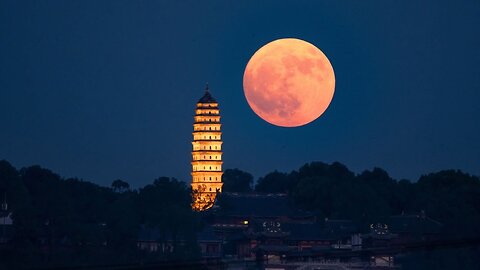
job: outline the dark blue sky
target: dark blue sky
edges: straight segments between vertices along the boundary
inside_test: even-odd
[[[274,170],[290,171],[309,161],[341,162],[357,173],[378,166],[384,168],[394,177],[416,180],[420,174],[448,168],[457,168],[476,175],[480,175],[480,0],[400,1],[396,0],[360,1],[142,1],[7,1],[0,1],[0,159],[6,159],[18,167],[38,164],[51,169],[66,177],[75,176],[108,186],[115,178],[122,178],[136,187],[149,183],[158,176],[171,176],[190,182],[191,136],[195,103],[203,94],[205,82],[209,82],[212,94],[220,102],[224,136],[224,167],[246,170],[257,177]],[[251,55],[266,42],[285,37],[296,37],[313,43],[329,57],[336,74],[336,89],[334,99],[326,113],[316,121],[303,127],[290,129],[273,126],[258,118],[250,109],[243,95],[242,80],[244,68]]]

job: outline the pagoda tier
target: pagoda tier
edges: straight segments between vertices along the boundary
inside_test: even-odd
[[[192,190],[192,209],[196,211],[203,211],[213,206],[217,193],[222,192],[222,163],[222,148],[220,114],[217,101],[211,95],[207,87],[205,94],[198,102],[196,107],[193,128],[194,126],[192,146],[192,180],[191,184]]]

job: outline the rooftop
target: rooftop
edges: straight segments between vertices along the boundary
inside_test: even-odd
[[[219,212],[220,215],[248,217],[301,217],[312,216],[308,212],[299,210],[288,200],[288,196],[285,194],[263,194],[251,193],[247,194],[243,193],[228,193],[224,192],[219,195],[218,203],[220,207]]]
[[[326,219],[324,223],[324,228],[326,232],[330,234],[339,236],[343,235],[344,236],[348,236],[357,232],[358,232],[358,226],[351,220],[342,220]]]
[[[391,216],[388,223],[390,226],[389,228],[392,233],[440,233],[444,224],[432,219],[427,216],[423,212],[418,214],[406,214]]]
[[[317,240],[329,240],[334,239],[334,235],[326,231],[321,228],[320,224],[316,223],[308,223],[306,224],[298,223],[283,224],[285,230],[291,232],[287,239],[294,240],[310,240],[308,241]]]
[[[207,84],[205,91],[205,94],[199,99],[198,103],[217,103],[217,102],[211,95]]]

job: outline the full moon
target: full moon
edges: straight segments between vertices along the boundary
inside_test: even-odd
[[[335,78],[333,68],[330,62],[323,52],[312,44],[302,40],[293,38],[286,38],[273,41],[260,48],[250,59],[245,70],[243,80],[244,93],[250,107],[262,119],[274,125],[285,127],[296,127],[308,124],[323,114],[329,105],[333,97],[335,85]]]

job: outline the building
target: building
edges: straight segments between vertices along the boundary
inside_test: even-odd
[[[427,241],[436,240],[442,237],[443,224],[429,217],[425,213],[425,211],[422,211],[418,213],[407,214],[403,213],[400,215],[390,216],[388,220],[389,228],[391,232],[398,235],[398,242],[402,243],[406,242],[410,242]]]
[[[220,114],[218,103],[211,95],[207,85],[205,93],[197,103],[195,112],[193,128],[194,126],[192,148],[193,146],[192,157],[192,180],[191,184],[192,190],[192,209],[196,211],[203,211],[212,207],[215,201],[216,195],[222,191],[222,148]]]
[[[12,213],[10,212],[4,211],[0,211],[0,249],[4,246],[12,239],[13,233],[13,226]]]
[[[213,208],[205,212],[205,217],[211,225],[216,235],[222,238],[224,245],[223,251],[224,255],[239,259],[254,260],[260,257],[270,261],[278,261],[282,259],[294,260],[310,256],[318,255],[326,257],[325,250],[329,253],[347,245],[351,248],[351,237],[357,230],[352,221],[342,220],[329,220],[318,222],[312,213],[298,209],[286,194],[229,193],[221,193],[218,198]]]
[[[213,226],[207,226],[197,234],[197,241],[201,252],[202,258],[207,259],[219,259],[223,256],[222,245],[222,239],[219,235],[215,234]]]
[[[307,223],[313,222],[315,218],[312,213],[298,209],[289,198],[286,194],[269,194],[247,193],[230,193],[226,192],[221,194],[216,203],[216,207],[211,211],[215,218],[214,222],[216,226],[228,228],[246,228],[250,222],[254,220]]]

